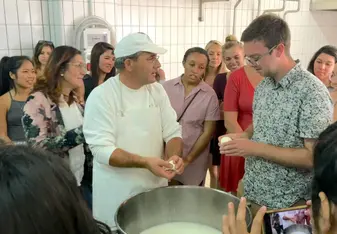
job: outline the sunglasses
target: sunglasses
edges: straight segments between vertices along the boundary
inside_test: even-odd
[[[39,46],[41,44],[52,46],[54,49],[54,45],[53,42],[45,40],[39,40],[38,42]]]

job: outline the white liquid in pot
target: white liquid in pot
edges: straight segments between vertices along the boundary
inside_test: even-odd
[[[218,230],[208,226],[200,224],[195,223],[183,222],[171,222],[173,223],[160,224],[162,225],[155,226],[144,231],[139,234],[221,234],[222,232]]]

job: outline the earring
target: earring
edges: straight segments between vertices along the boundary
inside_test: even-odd
[[[64,75],[64,74],[60,74],[62,78]]]

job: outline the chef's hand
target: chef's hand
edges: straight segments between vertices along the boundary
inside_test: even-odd
[[[181,175],[183,173],[184,169],[184,163],[182,158],[176,155],[172,156],[168,159],[168,162],[172,160],[174,162],[175,166],[175,173]],[[172,168],[172,164],[171,167],[169,168]]]
[[[237,216],[235,216],[234,205],[231,201],[228,205],[228,215],[224,215],[223,220],[222,230],[223,234],[249,234],[247,230],[246,217],[246,199],[242,197],[238,208]],[[259,211],[257,213],[253,221],[251,230],[250,234],[261,234],[263,222],[263,218],[266,211],[266,207],[261,207]]]
[[[175,176],[175,175],[176,174],[171,171],[166,170],[166,168],[171,168],[172,166],[169,162],[164,160],[160,158],[154,157],[147,157],[149,158],[145,158],[146,162],[146,168],[152,172],[155,175],[159,177],[162,177],[167,179],[170,180]]]

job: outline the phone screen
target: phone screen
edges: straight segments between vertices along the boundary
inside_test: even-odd
[[[303,208],[298,209],[290,208],[292,209],[286,210],[285,209],[278,211],[274,211],[266,213],[264,220],[264,233],[267,234],[312,234],[312,226],[311,224],[312,220],[310,214],[309,208]]]

